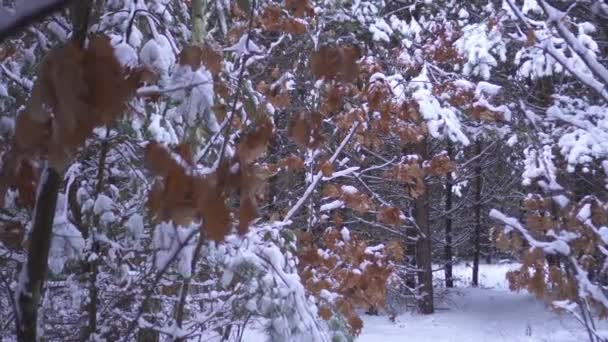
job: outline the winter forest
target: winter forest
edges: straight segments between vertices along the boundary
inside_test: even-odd
[[[0,341],[235,341],[254,342],[441,341],[608,342],[608,4],[604,0],[4,0],[0,2]]]

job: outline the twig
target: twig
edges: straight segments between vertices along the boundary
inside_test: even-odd
[[[284,218],[283,222],[289,221],[293,216],[302,206],[311,195],[318,184],[321,180],[323,176],[322,171],[319,171],[313,178],[312,182],[305,191],[302,197],[298,201],[288,212]],[[359,127],[362,122],[358,122],[354,124],[349,132],[329,160],[330,164],[334,162],[353,136]]]
[[[137,313],[128,327],[125,335],[122,341],[128,341],[143,314],[145,306],[152,295],[158,284],[171,265],[176,259],[184,247],[188,245],[190,241],[199,231],[194,229],[182,243],[178,247],[173,255],[168,260],[160,271],[158,271],[153,282],[146,290],[144,298],[139,308]]]

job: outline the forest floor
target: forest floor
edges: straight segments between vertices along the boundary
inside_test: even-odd
[[[364,328],[357,342],[390,342],[405,341],[428,342],[495,342],[501,341],[526,342],[582,342],[588,339],[584,327],[568,314],[558,315],[552,312],[545,304],[526,292],[515,293],[509,290],[505,275],[508,270],[518,268],[516,264],[480,265],[480,288],[471,288],[471,267],[462,264],[455,267],[454,273],[458,280],[454,289],[446,293],[436,305],[438,309],[435,314],[426,316],[414,313],[399,315],[394,323],[381,316],[364,316]]]
[[[552,312],[545,304],[526,292],[515,293],[509,290],[505,275],[508,270],[517,268],[517,264],[480,265],[480,288],[471,288],[471,269],[468,264],[455,265],[454,274],[457,279],[455,288],[443,294],[436,304],[438,310],[432,315],[422,315],[414,313],[408,313],[398,316],[395,322],[391,322],[386,316],[371,316],[363,315],[364,328],[356,342],[500,342],[504,341],[515,342],[583,342],[588,340],[584,327],[568,314],[558,315]],[[250,342],[266,341],[253,332],[243,340]],[[437,278],[443,277],[442,272],[436,272]]]

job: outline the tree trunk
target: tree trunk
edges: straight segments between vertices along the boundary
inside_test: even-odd
[[[87,230],[87,235],[82,237],[91,239],[91,250],[87,260],[91,260],[88,262],[89,284],[89,301],[87,309],[88,313],[88,325],[85,332],[87,339],[97,332],[97,317],[99,300],[98,295],[97,280],[99,271],[100,245],[95,239],[95,227],[98,223],[96,219],[94,226]],[[109,150],[109,144],[108,140],[109,136],[109,128],[107,128],[105,140],[101,143],[100,159],[99,157],[97,180],[95,192],[96,200],[101,193],[102,193],[104,185],[105,177],[106,161]]]
[[[450,211],[452,210],[452,178],[451,173],[448,172],[446,176],[445,193],[446,198],[445,207],[445,214],[446,212],[445,222],[445,284],[447,288],[451,288],[454,286],[453,281],[452,262],[453,264],[452,239],[452,219]],[[447,143],[447,153],[449,158],[452,159],[452,146],[450,140]]]
[[[72,21],[73,33],[72,39],[76,40],[82,47],[86,39],[87,34],[89,25],[89,19],[92,8],[92,0],[79,0],[77,1],[73,1],[71,6],[70,11]]]
[[[196,264],[201,254],[204,241],[204,236],[201,234],[198,238],[197,244],[194,251],[191,263],[191,276],[185,277],[182,283],[179,300],[176,305],[174,313],[176,324],[181,329],[185,315],[185,309],[188,296],[190,290],[190,286],[192,278],[196,272]],[[192,44],[199,44],[204,43],[206,27],[204,12],[206,5],[206,0],[193,0],[191,9],[192,25]],[[176,339],[176,342],[185,340],[183,339]]]
[[[408,265],[416,266],[416,250],[414,242],[419,234],[416,228],[412,227],[413,228],[407,228],[405,232],[407,237],[404,243],[406,248],[405,249],[406,257],[404,261],[404,266],[410,266]],[[416,287],[416,276],[415,272],[411,272],[407,271],[404,278],[405,285],[408,289],[412,289],[412,292]],[[402,155],[407,155],[413,152],[405,147],[401,151]]]
[[[175,310],[175,316],[176,324],[180,329],[182,326],[185,314],[185,306],[187,301],[187,297],[190,289],[191,280],[194,275],[196,271],[196,265],[201,255],[204,241],[204,236],[200,235],[195,248],[191,264],[191,275],[183,280],[181,289],[180,293],[180,297]],[[184,341],[184,339],[176,339],[176,342],[180,341]]]
[[[206,25],[204,13],[204,10],[206,6],[206,0],[192,0],[192,8],[191,12],[192,20],[192,44],[199,44],[203,43],[205,38],[206,32]]]
[[[26,263],[22,267],[19,283],[16,295],[18,302],[17,336],[19,342],[32,342],[37,340],[37,319],[38,307],[42,290],[47,272],[48,258],[52,237],[52,231],[59,190],[62,180],[60,173],[53,168],[47,166],[42,175],[40,189],[37,199],[33,227],[29,239],[29,249]]]
[[[430,314],[434,312],[433,297],[432,270],[432,254],[431,233],[429,221],[429,201],[428,188],[415,201],[415,220],[420,232],[416,247],[416,260],[419,271],[418,276],[418,280],[421,291],[422,297],[419,303],[419,309],[422,314]],[[422,160],[426,160],[428,156],[426,140],[417,145],[416,149]]]
[[[481,243],[480,244],[481,236],[481,213],[482,189],[483,183],[481,166],[482,162],[481,154],[482,152],[482,139],[477,139],[475,144],[476,150],[476,155],[479,156],[475,170],[475,200],[474,207],[475,223],[473,239],[474,250],[473,263],[472,286],[478,287],[479,283],[478,279]]]

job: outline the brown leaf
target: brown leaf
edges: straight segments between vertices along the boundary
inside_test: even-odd
[[[354,193],[356,194],[346,193],[344,197],[346,205],[351,209],[356,211],[360,213],[366,213],[374,208],[373,203],[370,198],[366,195],[361,193]]]
[[[417,198],[426,191],[426,185],[424,179],[425,177],[424,172],[416,160],[412,160],[402,164],[396,165],[386,172],[385,175],[388,179],[392,179],[406,185],[406,188],[412,197]]]
[[[392,225],[399,225],[403,223],[402,214],[401,210],[400,210],[396,207],[386,207],[381,209],[378,215],[378,220],[381,222]]]
[[[311,58],[310,63],[313,75],[318,79],[324,78],[327,80],[336,80],[344,82],[352,82],[357,79],[359,72],[357,62],[360,57],[360,52],[358,48],[354,47],[335,47],[325,46],[314,52]]]
[[[238,230],[239,234],[245,234],[249,229],[249,225],[252,221],[258,217],[257,205],[256,205],[255,201],[252,197],[242,193],[241,197],[239,211],[239,228]]]
[[[481,121],[492,122],[504,122],[505,120],[503,113],[491,110],[485,107],[481,106],[475,106],[467,111],[472,117],[476,119]]]
[[[323,197],[330,198],[337,198],[341,197],[342,193],[341,189],[335,185],[333,184],[328,184],[323,187],[322,193]]]
[[[151,142],[146,145],[144,155],[144,159],[146,168],[150,170],[154,174],[162,177],[166,177],[170,169],[170,165],[174,163],[167,148],[161,144],[156,142]]]
[[[330,320],[332,316],[332,312],[328,305],[324,305],[319,308],[319,314],[324,320],[328,321]]]
[[[496,246],[501,252],[505,252],[509,251],[510,247],[511,247],[509,238],[508,237],[503,231],[500,231],[497,236],[495,242]]]
[[[260,18],[260,21],[264,30],[272,32],[279,32],[283,30],[283,14],[281,9],[276,5],[270,5],[265,7]]]
[[[330,177],[332,176],[334,171],[333,166],[333,164],[328,160],[321,164],[321,165],[320,169],[324,177]]]
[[[314,9],[312,3],[308,0],[286,0],[286,6],[287,10],[295,16],[299,18],[309,17],[313,17],[315,13],[314,14]]]
[[[263,116],[256,125],[253,131],[246,134],[240,142],[237,148],[237,153],[242,164],[247,164],[251,163],[265,153],[273,132],[273,125],[269,117]]]
[[[52,166],[61,171],[65,169],[78,149],[92,133],[94,127],[110,124],[126,108],[126,104],[139,85],[141,73],[129,75],[116,58],[108,36],[95,35],[90,38],[87,48],[82,49],[72,41],[50,51],[41,64],[26,110],[19,115],[16,132],[15,153],[20,154],[26,152],[42,155],[47,158]],[[26,130],[29,137],[24,138],[21,131]],[[40,146],[42,139],[45,139],[44,146]]]
[[[433,157],[430,162],[425,164],[425,170],[429,175],[436,176],[442,176],[447,174],[453,171],[456,167],[455,163],[450,159],[446,152],[442,152],[434,156]]]
[[[22,110],[17,117],[15,125],[15,131],[13,147],[15,153],[27,155],[40,154],[46,153],[48,149],[48,142],[50,141],[52,134],[52,122],[51,118],[42,118],[30,114]]]
[[[180,53],[178,57],[180,65],[186,66],[190,66],[192,70],[197,70],[202,64],[202,48],[197,45],[189,45],[184,47]]]
[[[278,164],[279,168],[284,168],[291,171],[298,171],[304,169],[304,162],[300,157],[293,155],[291,155],[286,158],[280,160]]]
[[[291,97],[287,94],[281,93],[274,96],[269,96],[268,99],[271,104],[278,109],[282,109],[288,107],[291,102]]]
[[[4,245],[14,249],[21,250],[22,248],[22,242],[24,238],[25,234],[25,230],[23,226],[20,222],[8,222],[2,226],[0,226],[0,243],[4,244]]]
[[[84,79],[87,85],[89,90],[87,98],[87,103],[93,111],[101,115],[101,122],[94,122],[94,126],[101,124],[108,124],[114,120],[116,116],[122,113],[127,102],[134,93],[138,86],[139,80],[128,75],[116,57],[109,37],[101,35],[96,35],[91,38],[84,55],[82,66],[83,66]]]
[[[216,190],[216,191],[203,197],[203,198],[199,203],[199,209],[203,217],[203,231],[206,233],[208,237],[215,241],[222,241],[230,231],[230,212],[225,202],[225,197]]]
[[[533,28],[529,28],[526,35],[526,39],[525,46],[527,47],[531,47],[535,45],[536,45],[537,41],[534,29]]]
[[[322,128],[322,122],[323,118],[321,114],[317,113],[310,115],[303,113],[298,113],[292,120],[288,128],[288,134],[292,140],[302,148],[317,148],[324,141],[321,130]]]
[[[39,177],[41,170],[36,168],[31,161],[22,159],[18,170],[18,174],[15,186],[18,191],[19,195],[17,199],[17,205],[29,208],[34,208],[36,201],[36,191]]]
[[[179,65],[191,66],[192,70],[197,70],[203,65],[215,76],[221,72],[221,68],[222,58],[221,53],[218,52],[206,43],[204,46],[194,45],[188,45],[179,54]]]
[[[305,34],[308,30],[306,25],[302,22],[298,20],[294,19],[288,19],[284,21],[283,28],[284,31],[292,34],[299,35]]]
[[[400,242],[396,241],[392,241],[387,244],[386,251],[386,255],[393,260],[398,262],[402,262],[404,258],[405,254],[405,251]]]

